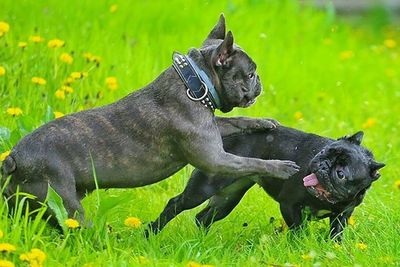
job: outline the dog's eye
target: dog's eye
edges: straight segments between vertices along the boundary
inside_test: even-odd
[[[341,170],[337,170],[336,173],[338,178],[342,180],[346,178],[346,177],[343,171]]]
[[[248,76],[249,79],[253,79],[255,76],[255,74],[253,73],[249,73]]]

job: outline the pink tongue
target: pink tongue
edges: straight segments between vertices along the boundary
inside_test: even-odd
[[[316,186],[319,182],[315,174],[313,173],[311,173],[311,174],[303,178],[304,185],[305,187]]]

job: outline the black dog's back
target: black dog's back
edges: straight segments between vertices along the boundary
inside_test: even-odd
[[[313,134],[302,132],[292,128],[281,126],[279,126],[266,132],[258,132],[233,135],[223,138],[224,148],[227,152],[242,156],[254,157],[271,160],[279,159],[295,161],[299,166],[303,166],[302,162],[308,162],[315,154],[319,152],[320,148],[330,141],[330,139]],[[304,157],[304,148],[307,147],[310,155],[308,157]],[[299,147],[303,147],[302,155],[299,153],[294,153]]]

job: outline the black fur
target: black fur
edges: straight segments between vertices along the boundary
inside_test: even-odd
[[[363,132],[335,140],[281,126],[262,133],[254,133],[234,135],[223,138],[225,150],[241,156],[261,158],[267,160],[272,159],[293,160],[301,167],[300,171],[287,180],[272,179],[268,176],[261,176],[250,179],[245,178],[225,177],[205,173],[199,170],[194,171],[183,193],[171,199],[157,220],[150,225],[150,229],[155,233],[159,231],[172,219],[182,211],[193,208],[210,199],[208,206],[196,216],[197,223],[208,228],[212,223],[221,219],[228,215],[239,202],[245,193],[255,184],[259,184],[275,200],[279,202],[282,215],[289,228],[299,227],[303,221],[302,212],[306,207],[310,208],[312,215],[318,219],[329,217],[331,222],[331,236],[340,239],[340,235],[355,207],[361,203],[366,191],[379,176],[378,170],[385,165],[374,161],[372,153],[360,145]],[[319,181],[332,194],[327,197],[303,186],[303,178],[311,173],[316,173]],[[345,179],[339,179],[336,173],[339,168],[344,171]]]

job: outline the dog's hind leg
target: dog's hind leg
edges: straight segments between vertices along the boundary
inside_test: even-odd
[[[248,190],[256,183],[249,179],[240,179],[226,188],[219,192],[211,198],[209,203],[206,208],[196,215],[196,224],[200,227],[204,227],[205,229],[209,229],[211,225],[215,222],[224,218],[234,209]]]
[[[190,179],[188,183],[183,192],[174,198],[170,199],[168,203],[162,212],[157,219],[153,222],[149,224],[149,229],[145,233],[147,237],[151,231],[155,234],[162,230],[166,224],[182,212],[186,210],[194,208],[201,204],[219,191],[220,189],[225,187],[234,182],[234,179],[214,179],[215,177],[207,175],[202,172],[198,170],[194,170]]]
[[[48,183],[44,180],[27,181],[25,180],[21,182],[16,176],[12,176],[10,182],[5,189],[3,194],[6,198],[10,216],[12,217],[16,216],[20,212],[25,213],[25,209],[29,207],[30,216],[36,216],[41,213],[33,211],[39,211],[40,208],[44,207],[43,203],[45,202],[47,195],[47,191]],[[51,209],[47,208],[42,218],[48,221],[52,226],[57,227],[61,230],[59,226],[54,213]]]
[[[62,198],[64,207],[68,214],[68,218],[74,218],[78,220],[81,225],[85,225],[85,213],[83,207],[80,202],[80,198],[76,190],[75,182],[71,183],[71,181],[75,181],[74,179],[66,179],[63,181],[70,181],[69,183],[62,184],[50,183],[50,185],[57,193]],[[60,181],[60,179],[57,180]]]

